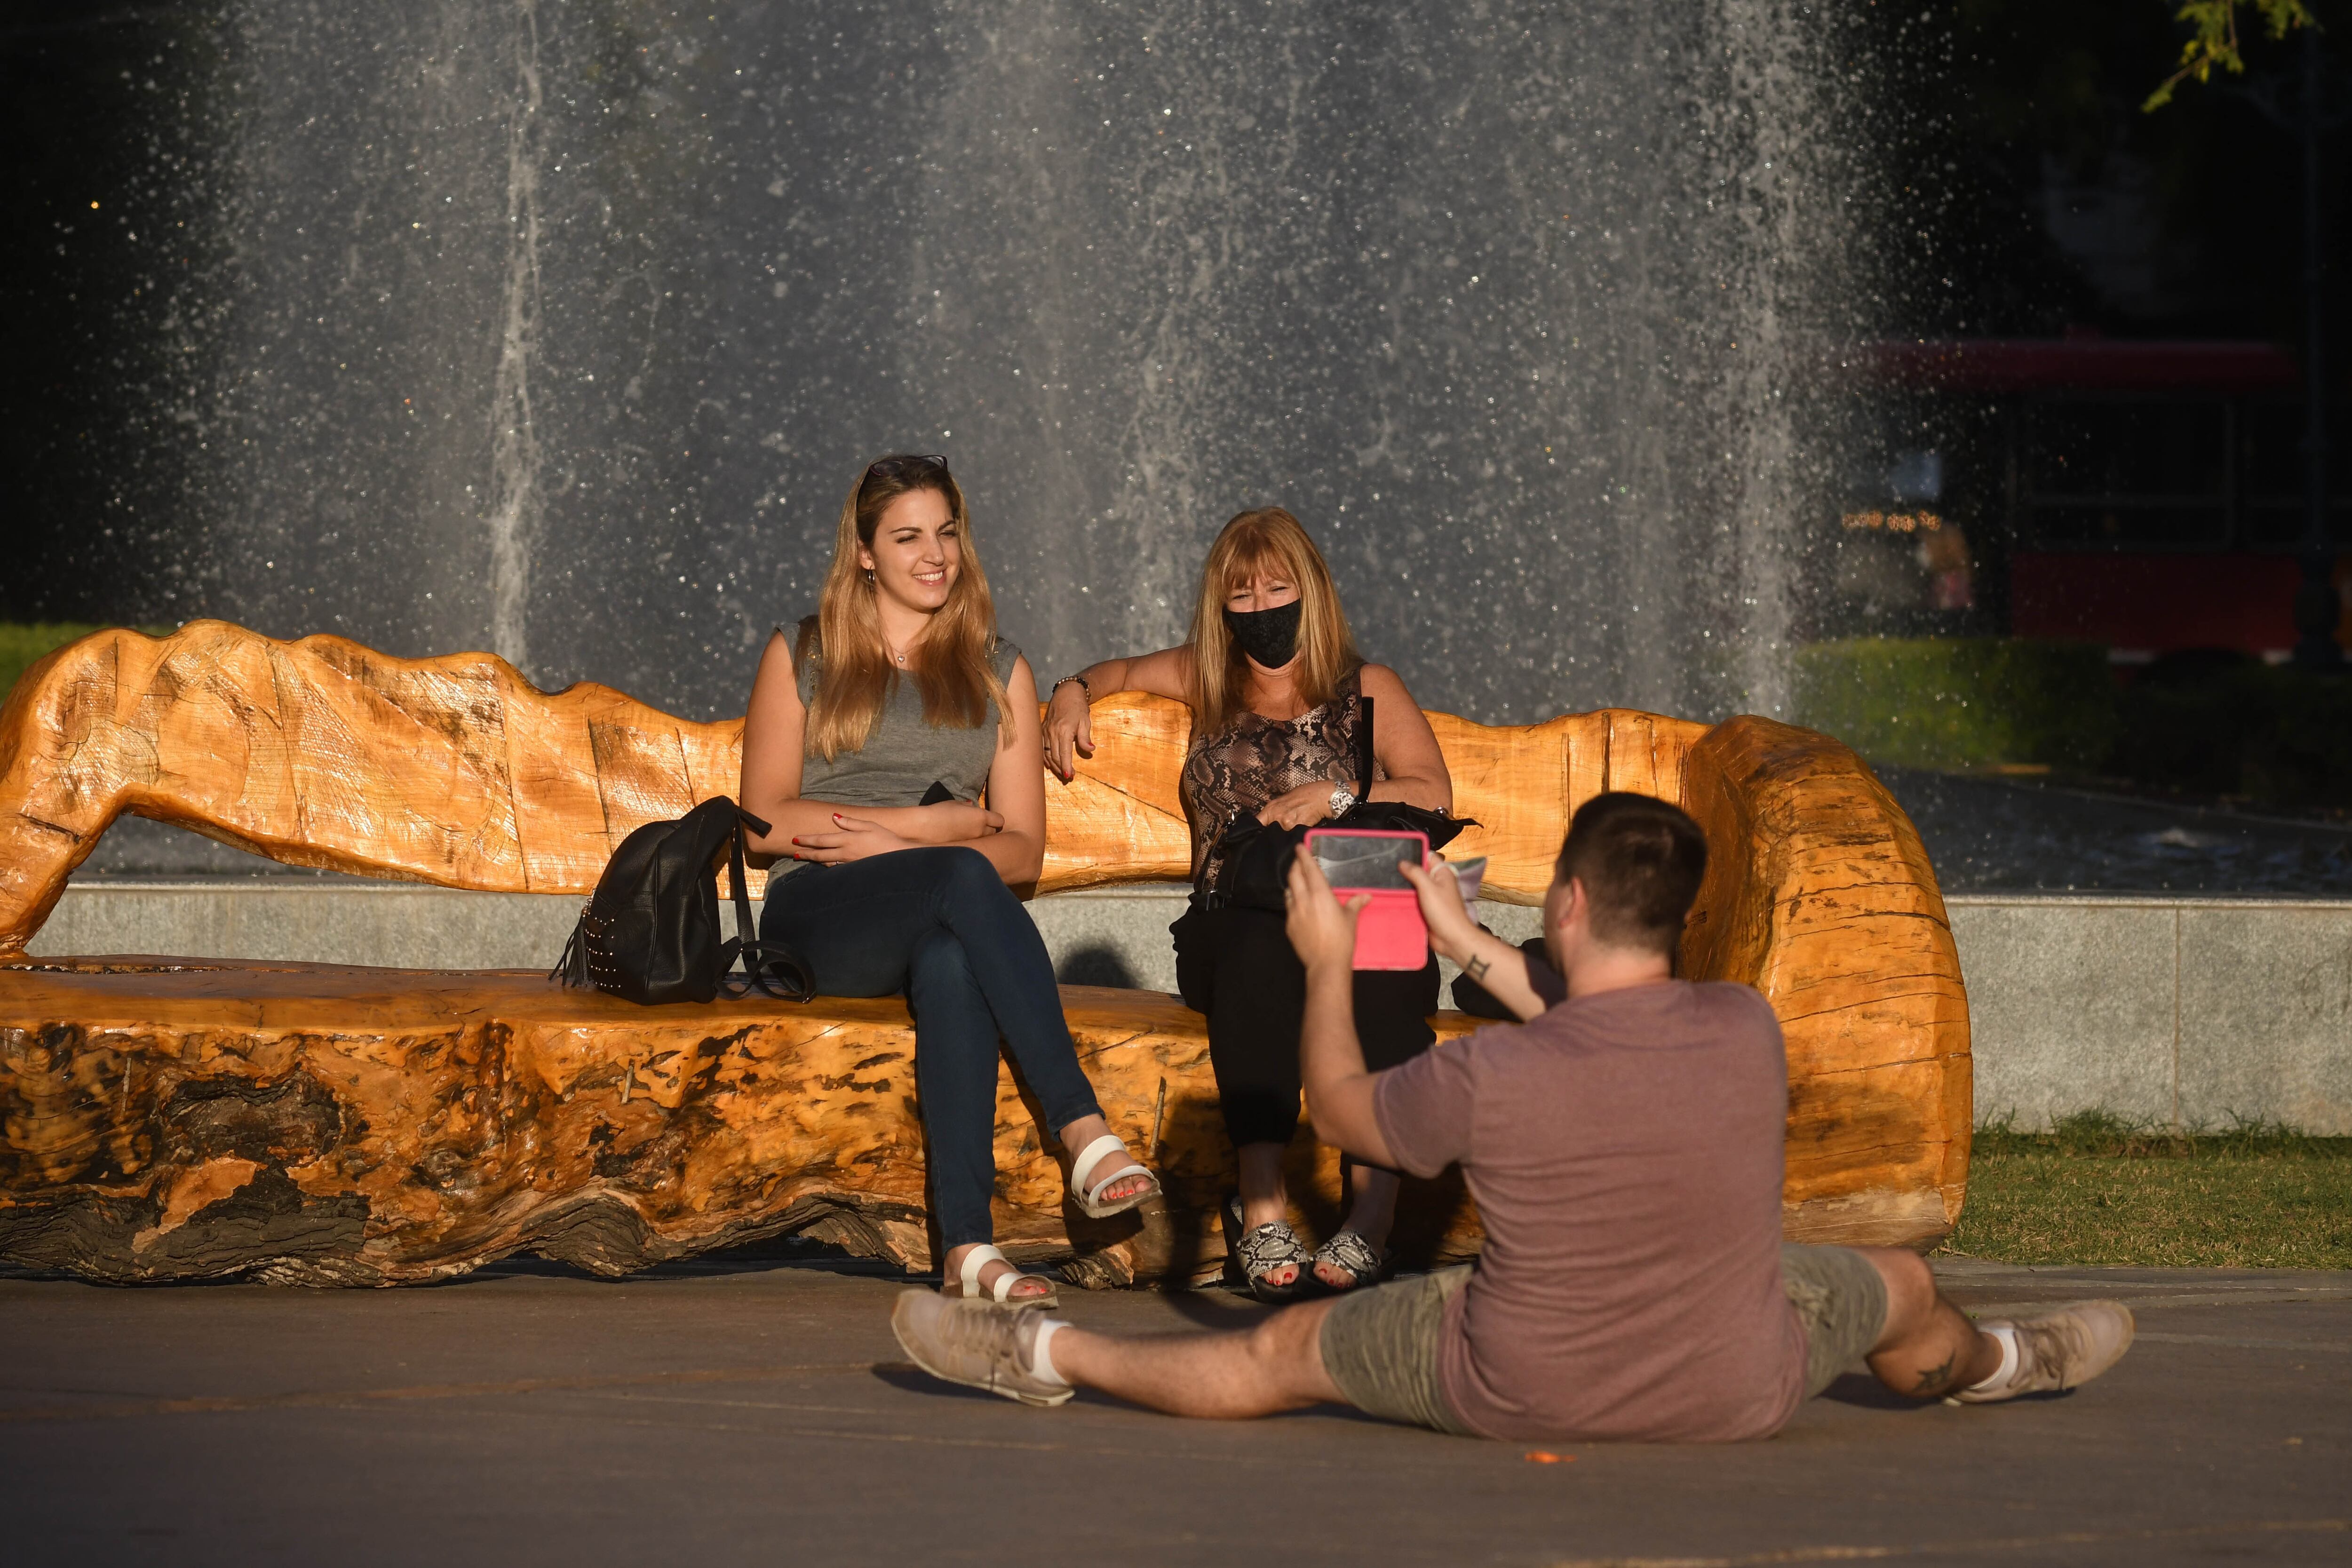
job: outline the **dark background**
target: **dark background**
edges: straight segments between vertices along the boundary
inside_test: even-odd
[[[1890,121],[1911,133],[1895,153],[1917,197],[1923,251],[1900,303],[1905,321],[1920,334],[2054,336],[2072,325],[2122,337],[2264,338],[2299,348],[2302,327],[2302,158],[2294,116],[2301,41],[2248,37],[2246,76],[2180,86],[2171,105],[2144,113],[2141,102],[2175,68],[2185,32],[2160,0],[1972,0],[1927,8],[1925,20],[1895,30],[1916,75],[1895,89],[1916,108]],[[2346,238],[2342,110],[2329,147],[2328,254],[2335,256]],[[2341,266],[2330,266],[2331,348],[2339,386],[2349,328]],[[2341,36],[2323,34],[2334,102],[2352,108]],[[2290,124],[2272,124],[2260,104],[2273,95]],[[2315,5],[2323,22],[2337,19],[2343,6]]]
[[[217,259],[190,251],[184,226],[211,174],[207,149],[188,134],[200,117],[186,97],[216,47],[211,9],[200,5],[95,5],[56,0],[11,0],[0,28],[0,471],[7,550],[0,561],[0,617],[154,622],[191,616],[201,600],[199,586],[159,565],[166,520],[147,509],[173,491],[183,441],[166,421],[179,392],[173,362],[196,324],[175,318],[181,283]]]

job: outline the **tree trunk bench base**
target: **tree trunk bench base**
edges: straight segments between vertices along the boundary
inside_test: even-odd
[[[518,972],[424,972],[290,963],[113,957],[0,966],[0,1094],[15,1177],[0,1195],[0,1258],[116,1282],[239,1277],[314,1285],[391,1284],[446,1279],[521,1251],[609,1275],[779,1235],[805,1235],[919,1271],[932,1267],[909,1020],[900,999],[821,998],[804,1006],[758,998],[647,1008]],[[1072,1278],[1097,1286],[1215,1272],[1223,1258],[1216,1208],[1232,1178],[1200,1016],[1158,993],[1066,986],[1062,994],[1081,1058],[1114,1128],[1161,1173],[1167,1199],[1102,1223],[1064,1209],[1065,1164],[1009,1067],[1001,1079],[996,1127],[999,1243],[1026,1262],[1073,1258]],[[1418,1193],[1408,1234],[1423,1260],[1468,1257],[1478,1237],[1457,1183]],[[1335,1217],[1337,1163],[1303,1134],[1297,1151],[1307,1219]],[[1474,1021],[1444,1015],[1447,1035]]]
[[[777,1236],[803,1235],[918,1271],[932,1267],[909,1021],[900,1000],[824,998],[802,1006],[760,997],[648,1008],[519,972],[436,972],[248,962],[112,957],[0,965],[0,1107],[12,1177],[0,1195],[0,1258],[118,1283],[242,1277],[305,1285],[385,1285],[447,1279],[515,1253],[537,1253],[606,1276]],[[999,1245],[1023,1262],[1063,1261],[1072,1281],[1095,1287],[1213,1278],[1223,1267],[1218,1206],[1234,1181],[1201,1016],[1160,993],[1067,986],[1062,995],[1082,1060],[1113,1127],[1160,1173],[1166,1198],[1103,1223],[1065,1206],[1065,1163],[1009,1066],[1001,1079],[996,1127]],[[1887,1182],[1832,1183],[1864,1198],[1791,1205],[1791,1232],[1818,1239],[1908,1240],[1942,1231],[1940,1194],[1895,1171]],[[1408,1185],[1395,1244],[1407,1268],[1467,1259],[1482,1240],[1474,1208],[1455,1176]],[[1303,1128],[1291,1157],[1301,1222],[1327,1236],[1341,1215],[1337,1156]],[[1442,1038],[1467,1033],[1478,1021],[1450,1011],[1433,1020]]]

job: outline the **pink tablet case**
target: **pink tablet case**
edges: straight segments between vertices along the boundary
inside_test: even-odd
[[[1411,889],[1360,889],[1335,891],[1344,903],[1360,896],[1370,900],[1359,915],[1353,966],[1357,970],[1413,971],[1425,967],[1429,957],[1427,928],[1420,911],[1417,894]],[[1320,837],[1399,837],[1392,833],[1374,833],[1362,830],[1316,828],[1308,834],[1309,842]],[[1427,842],[1424,836],[1413,834],[1420,840],[1422,864],[1427,865]]]

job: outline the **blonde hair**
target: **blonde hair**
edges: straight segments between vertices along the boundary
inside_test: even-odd
[[[1203,566],[1189,643],[1192,654],[1188,682],[1196,733],[1206,734],[1221,730],[1238,703],[1246,680],[1243,652],[1229,637],[1223,614],[1227,597],[1263,574],[1282,577],[1297,587],[1301,606],[1296,688],[1309,710],[1329,701],[1340,680],[1362,663],[1324,559],[1298,521],[1283,508],[1268,507],[1242,511],[1228,521],[1211,546]]]
[[[1010,744],[1013,734],[1010,699],[991,661],[997,641],[992,596],[971,533],[963,493],[943,461],[893,455],[866,467],[841,507],[835,553],[816,615],[801,622],[794,662],[803,666],[813,650],[823,663],[806,716],[806,752],[831,760],[866,746],[902,672],[894,665],[879,626],[876,587],[858,561],[860,548],[871,549],[881,516],[898,497],[925,489],[944,499],[960,541],[961,566],[948,598],[908,652],[907,670],[921,693],[924,721],[935,727],[978,728],[993,700],[999,716],[999,745]]]

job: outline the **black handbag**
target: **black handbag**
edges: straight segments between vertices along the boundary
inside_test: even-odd
[[[551,975],[568,987],[593,987],[643,1005],[712,1001],[723,987],[739,995],[755,987],[768,995],[804,1003],[814,994],[805,965],[784,948],[757,941],[745,887],[746,825],[764,835],[770,827],[726,797],[713,797],[677,820],[646,824],[625,837],[608,863]],[[722,941],[713,870],[720,853],[727,853],[737,935]],[[733,974],[739,963],[744,972],[739,984]]]
[[[1517,1016],[1472,976],[1463,973],[1457,975],[1450,987],[1454,1008],[1470,1016],[1493,1020],[1517,1022]],[[1517,946],[1520,952],[1535,963],[1549,967],[1550,961],[1542,936],[1522,941]]]
[[[1202,895],[1208,908],[1234,907],[1279,911],[1284,909],[1284,893],[1297,849],[1311,829],[1261,823],[1253,813],[1238,812],[1222,832],[1217,845],[1218,870]],[[1366,799],[1373,780],[1373,699],[1359,696],[1362,712],[1357,741],[1358,805],[1325,826],[1391,832],[1417,831],[1426,836],[1432,851],[1441,849],[1476,820],[1402,803]]]

